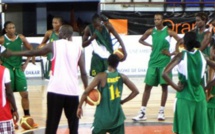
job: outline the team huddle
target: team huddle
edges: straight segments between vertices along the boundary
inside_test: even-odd
[[[1,53],[0,79],[2,86],[0,86],[0,119],[0,133],[6,133],[11,134],[15,133],[14,128],[18,129],[19,114],[18,114],[13,92],[19,92],[22,98],[22,106],[24,113],[24,118],[31,117],[29,107],[29,102],[27,88],[27,83],[24,71],[31,59],[34,64],[34,56],[47,55],[47,62],[44,77],[50,80],[47,89],[47,113],[45,134],[56,134],[62,112],[64,109],[68,124],[70,134],[78,134],[79,120],[83,113],[82,107],[88,95],[93,89],[97,88],[101,95],[101,99],[100,103],[96,108],[92,129],[92,134],[106,134],[107,131],[111,134],[125,134],[125,129],[124,122],[125,116],[121,105],[133,99],[139,92],[136,86],[128,77],[117,70],[118,62],[126,62],[127,52],[123,41],[105,16],[95,14],[92,18],[92,23],[86,26],[82,39],[82,44],[78,44],[72,40],[73,28],[69,25],[64,25],[62,17],[54,17],[52,23],[53,29],[46,32],[41,44],[37,49],[33,48],[23,35],[16,34],[14,22],[9,21],[5,23],[3,32],[0,38],[1,49]],[[205,27],[208,20],[207,15],[199,12],[196,16],[196,29],[187,32],[182,39],[173,31],[163,24],[164,19],[162,14],[155,14],[154,19],[155,27],[147,30],[142,36],[139,41],[142,45],[147,46],[152,48],[152,50],[145,79],[145,86],[140,111],[138,115],[131,119],[137,121],[147,120],[146,111],[147,104],[150,97],[151,90],[153,86],[161,85],[162,89],[160,108],[158,112],[157,119],[161,121],[165,120],[165,106],[168,94],[168,85],[172,86],[177,92],[176,95],[177,100],[175,106],[173,126],[173,132],[177,134],[215,134],[215,96],[215,81],[214,76],[215,64],[214,60],[215,56],[215,44],[213,38],[214,34],[213,29],[209,30]],[[90,44],[93,48],[89,75],[95,78],[88,85],[88,78],[85,66],[85,61],[83,48],[88,47]],[[123,54],[123,59],[114,53],[111,40],[111,34],[118,40]],[[79,70],[85,91],[79,100],[78,68]],[[172,79],[172,69],[178,64],[178,76],[179,82],[176,84]],[[173,53],[169,52],[171,36],[177,41],[176,47]],[[126,98],[122,98],[123,84],[125,84],[131,92]],[[145,41],[149,36],[152,36],[152,45]],[[23,63],[22,56],[28,56],[27,60]],[[29,50],[22,52],[22,46]],[[34,123],[32,128],[37,128],[38,124]],[[210,23],[215,26],[215,19]],[[178,49],[183,43],[183,50]],[[5,47],[6,51],[2,52]]]

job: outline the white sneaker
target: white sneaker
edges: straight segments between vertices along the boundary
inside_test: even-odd
[[[158,120],[160,121],[164,121],[165,119],[164,111],[159,111],[158,116]]]
[[[145,112],[144,113],[141,109],[139,113],[136,117],[133,117],[132,120],[135,121],[146,121],[147,119]]]

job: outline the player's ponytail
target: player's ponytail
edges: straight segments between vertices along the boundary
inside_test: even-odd
[[[6,21],[4,24],[4,28],[2,30],[1,35],[2,35],[6,34],[6,30],[5,30],[8,24],[13,24],[13,22],[11,21]]]
[[[194,48],[199,48],[201,45],[199,41],[197,41],[196,33],[192,31],[190,32],[185,33],[184,39],[184,43],[187,50],[190,51]]]

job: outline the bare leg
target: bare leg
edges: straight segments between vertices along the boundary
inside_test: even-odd
[[[162,86],[162,91],[161,102],[161,106],[165,107],[163,106],[165,106],[168,95],[168,85],[164,84],[160,86]]]
[[[29,110],[29,105],[28,92],[26,91],[22,91],[24,92],[20,92],[20,94],[22,98],[21,97],[21,102],[23,110]]]
[[[148,100],[149,100],[152,87],[152,86],[146,84],[145,87],[145,88],[142,99],[142,106],[147,106]]]

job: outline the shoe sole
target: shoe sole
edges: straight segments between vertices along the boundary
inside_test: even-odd
[[[165,119],[159,118],[158,117],[158,121],[165,121]]]
[[[148,119],[142,119],[136,120],[138,119],[131,119],[134,121],[146,121]]]

